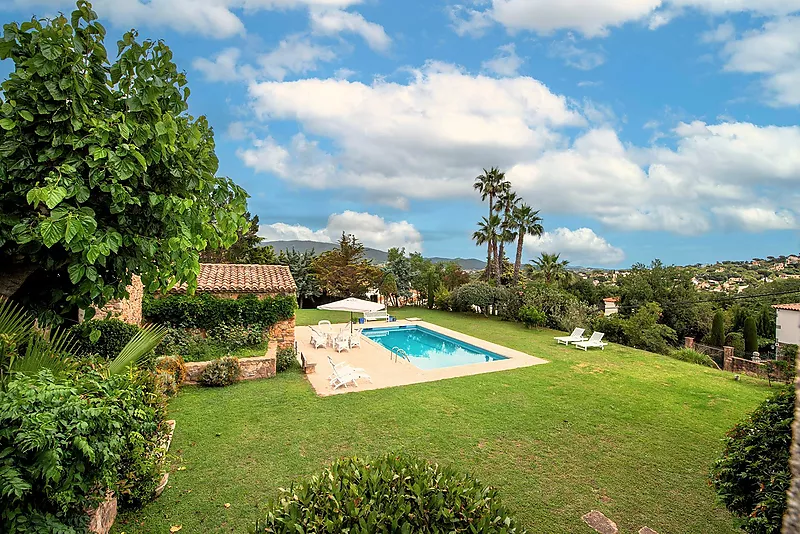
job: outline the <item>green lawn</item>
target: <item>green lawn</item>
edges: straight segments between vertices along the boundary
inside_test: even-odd
[[[270,380],[248,382],[221,389],[184,388],[169,408],[178,424],[172,450],[178,457],[167,491],[138,513],[121,516],[115,533],[166,533],[171,525],[183,525],[182,532],[245,532],[262,512],[266,500],[292,481],[316,472],[336,457],[347,455],[377,455],[387,451],[404,451],[461,468],[500,488],[506,504],[531,533],[592,532],[580,521],[580,515],[597,508],[617,522],[623,533],[633,533],[646,524],[661,533],[736,533],[733,518],[717,503],[707,481],[709,467],[721,449],[723,433],[770,393],[766,382],[744,378],[739,383],[729,374],[616,345],[590,353],[555,345],[549,330],[529,331],[516,324],[475,316],[415,309],[397,311],[399,317],[416,315],[435,323],[551,360],[550,364],[424,384],[319,398],[301,375],[289,373]],[[316,323],[320,318],[341,319],[334,314],[300,310],[297,324]]]

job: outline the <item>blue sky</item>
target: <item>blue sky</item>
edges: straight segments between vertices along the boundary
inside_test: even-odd
[[[97,0],[93,5],[109,31],[109,49],[124,30],[136,26],[142,38],[163,38],[174,51],[176,64],[187,72],[191,89],[190,113],[207,115],[215,129],[221,173],[232,177],[251,193],[250,210],[261,218],[263,236],[272,239],[334,240],[345,230],[377,249],[400,246],[434,256],[483,257],[469,238],[486,209],[470,188],[481,167],[500,166],[524,200],[542,212],[547,234],[526,242],[526,259],[544,251],[560,253],[575,264],[620,267],[655,258],[681,264],[781,254],[800,251],[800,0],[492,0],[429,1],[343,0]],[[1,0],[0,18],[7,21],[70,11],[71,2],[59,0]]]

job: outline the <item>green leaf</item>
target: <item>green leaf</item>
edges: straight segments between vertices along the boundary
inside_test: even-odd
[[[72,263],[68,268],[68,272],[70,280],[73,284],[77,284],[83,277],[86,270],[84,265],[80,263]]]
[[[5,131],[11,130],[16,127],[17,122],[13,120],[8,118],[2,118],[4,119],[0,119],[0,127],[2,127]]]
[[[58,242],[63,237],[64,233],[63,227],[58,221],[54,221],[51,219],[46,219],[39,224],[39,232],[46,247],[50,248]]]
[[[24,119],[29,122],[33,122],[34,118],[33,114],[29,111],[25,110],[19,110],[19,115]]]
[[[129,137],[131,132],[127,125],[123,123],[120,123],[118,127],[119,127],[120,134],[123,138],[127,140]]]
[[[69,217],[66,221],[65,234],[65,241],[69,244],[75,237],[83,234],[84,230],[83,225],[80,218]]]
[[[59,186],[49,188],[48,194],[44,201],[48,208],[52,210],[54,208],[66,197],[67,193],[66,188]]]
[[[148,169],[147,168],[147,164],[145,159],[141,153],[136,150],[132,149],[130,153],[135,157],[144,170]]]
[[[40,47],[42,54],[46,59],[50,60],[54,60],[60,56],[62,52],[61,47],[54,45],[50,43],[42,43]]]
[[[92,330],[92,331],[89,336],[90,342],[95,343],[100,339],[101,335],[101,331],[99,330]]]

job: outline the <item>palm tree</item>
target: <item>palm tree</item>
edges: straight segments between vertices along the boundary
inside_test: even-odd
[[[569,263],[567,260],[560,260],[560,254],[550,254],[542,252],[539,258],[532,260],[533,266],[540,276],[542,276],[547,284],[558,281],[566,277],[568,275],[566,268]]]
[[[478,224],[478,230],[474,232],[472,238],[476,241],[476,245],[481,246],[487,243],[489,252],[489,263],[487,263],[487,270],[490,274],[493,270],[492,263],[492,257],[493,245],[496,241],[497,234],[501,223],[499,217],[496,215],[491,215],[488,219],[484,216]]]
[[[518,206],[522,199],[513,191],[511,190],[510,183],[506,181],[502,184],[495,209],[499,212],[503,214],[499,235],[499,248],[496,260],[496,268],[497,284],[501,285],[501,269],[500,264],[504,261],[505,255],[505,244],[512,242],[516,238],[516,234],[513,228],[512,222],[513,210]]]
[[[473,188],[481,194],[481,200],[488,200],[489,208],[489,219],[491,219],[495,210],[494,201],[507,182],[504,174],[497,167],[493,167],[488,170],[483,169],[483,174],[476,177]],[[485,243],[487,246],[487,270],[488,278],[491,278],[492,268],[493,247],[497,245],[494,239],[493,239]]]
[[[541,223],[542,219],[538,215],[540,210],[534,210],[529,206],[524,203],[513,209],[510,226],[517,236],[517,243],[516,258],[514,266],[514,275],[513,280],[515,285],[518,283],[521,266],[524,238],[527,234],[536,237],[541,236],[544,230]]]

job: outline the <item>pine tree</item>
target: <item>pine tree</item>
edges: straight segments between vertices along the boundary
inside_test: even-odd
[[[745,351],[749,354],[758,350],[758,339],[756,322],[753,317],[748,317],[744,323],[744,329]]]
[[[711,334],[711,344],[718,347],[723,346],[725,339],[725,315],[723,311],[719,309],[714,316],[713,319]]]

